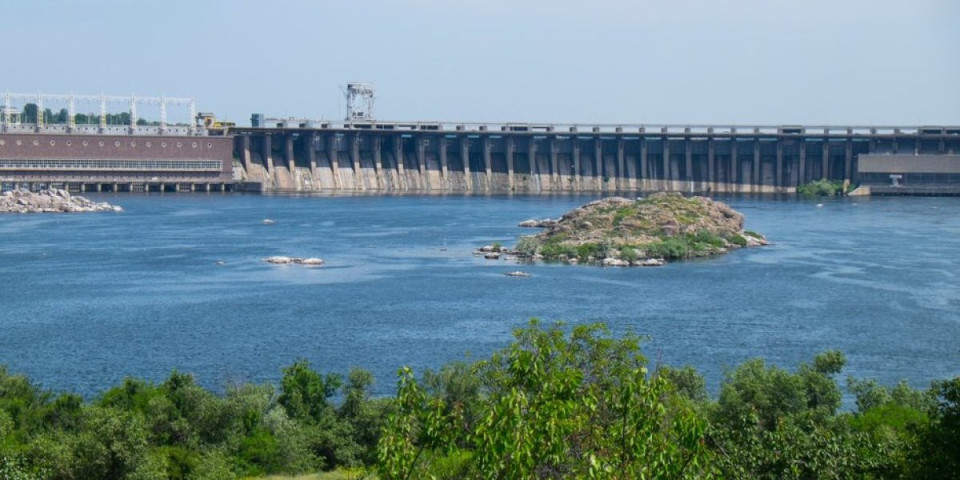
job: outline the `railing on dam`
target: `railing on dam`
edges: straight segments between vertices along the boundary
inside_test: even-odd
[[[549,134],[559,135],[572,133],[698,135],[840,135],[947,135],[960,136],[960,126],[900,126],[814,125],[717,125],[695,124],[615,124],[559,123],[485,122],[414,121],[339,121],[296,118],[280,118],[262,117],[249,129],[313,129],[320,130],[438,132]],[[238,127],[233,131],[245,131],[247,127]]]

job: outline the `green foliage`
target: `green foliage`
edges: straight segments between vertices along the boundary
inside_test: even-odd
[[[913,436],[907,439],[906,462],[908,476],[914,478],[937,479],[948,479],[955,478],[960,468],[960,428],[960,376],[949,380],[933,382],[929,393],[933,399],[929,414],[930,418],[929,423],[916,429]]]
[[[633,261],[639,259],[639,254],[635,248],[631,246],[624,246],[620,248],[620,258],[627,261]]]
[[[548,240],[541,248],[540,252],[545,258],[552,259],[558,258],[562,256],[565,256],[569,258],[574,258],[578,256],[578,253],[576,248],[570,245],[562,244],[558,241],[550,241]]]
[[[462,418],[464,428],[469,430],[475,427],[483,412],[483,385],[481,379],[474,370],[474,367],[464,362],[452,362],[445,365],[435,372],[431,370],[424,371],[423,382],[429,394],[441,399],[446,407],[445,414],[450,415],[455,414]]]
[[[283,377],[281,381],[281,391],[278,402],[293,418],[318,422],[331,413],[331,408],[327,400],[333,396],[340,387],[342,383],[340,376],[335,374],[330,374],[324,377],[310,368],[307,360],[301,359],[283,370]]]
[[[726,245],[724,240],[720,237],[706,230],[701,230],[690,237],[690,243],[697,245],[702,245],[716,248],[720,248]]]
[[[667,237],[660,241],[649,244],[645,246],[647,257],[656,257],[668,259],[681,259],[690,257],[690,247],[687,242],[685,237]]]
[[[0,478],[69,480],[80,479],[231,479],[250,475],[315,472],[320,468],[374,463],[374,449],[390,401],[368,397],[373,376],[363,370],[352,370],[342,391],[338,375],[320,376],[303,360],[284,370],[283,402],[302,413],[300,418],[292,418],[271,385],[238,385],[228,387],[222,396],[200,387],[190,375],[175,371],[160,385],[130,378],[88,403],[72,393],[55,396],[31,384],[25,377],[10,374],[0,365]],[[342,400],[337,406],[330,399],[339,393]]]
[[[586,261],[591,258],[597,258],[600,254],[602,250],[601,245],[594,243],[585,243],[577,246],[576,249],[576,255],[578,259]]]
[[[829,351],[816,356],[812,364],[801,364],[795,373],[755,360],[748,361],[727,375],[716,406],[712,409],[710,439],[715,449],[724,453],[718,459],[718,466],[725,476],[743,478],[775,479],[834,478],[869,478],[890,476],[897,467],[887,449],[890,445],[853,430],[843,416],[837,415],[841,397],[835,378],[845,364],[845,357],[838,351]]]
[[[838,196],[843,194],[843,181],[833,181],[825,179],[821,179],[797,186],[797,192],[799,195],[811,197],[826,196]]]
[[[840,352],[827,351],[791,371],[753,359],[728,372],[715,401],[707,396],[704,379],[691,367],[648,370],[636,335],[615,337],[599,324],[569,328],[559,324],[544,326],[535,320],[516,331],[512,345],[475,364],[456,362],[425,373],[421,382],[408,368],[400,371],[396,398],[370,398],[371,373],[355,368],[345,378],[317,373],[303,359],[284,369],[280,385],[231,385],[220,395],[200,387],[191,375],[175,371],[160,384],[129,378],[89,402],[69,393],[54,395],[0,365],[0,480],[152,479],[223,480],[275,474],[309,474],[323,469],[375,467],[381,479],[562,478],[624,479],[631,478],[736,478],[781,479],[846,478],[956,478],[960,460],[960,378],[934,382],[929,390],[919,391],[902,382],[888,387],[869,380],[847,379],[848,389],[857,398],[854,412],[840,412],[840,391],[836,380],[847,361]]]
[[[631,205],[627,205],[629,206],[620,207],[614,215],[612,222],[614,226],[619,226],[624,219],[636,216],[638,212],[635,206]]]
[[[537,253],[540,247],[540,243],[536,236],[530,235],[532,236],[521,236],[515,248],[515,250],[523,255],[531,256]]]
[[[486,412],[475,427],[464,429],[460,411],[448,408],[444,399],[430,395],[420,388],[409,369],[402,370],[397,399],[399,412],[390,418],[380,443],[380,474],[383,479],[422,478],[429,472],[443,471],[453,478],[692,478],[706,476],[709,456],[702,439],[707,425],[695,412],[674,399],[668,382],[661,376],[647,376],[646,359],[639,353],[639,338],[630,335],[616,340],[600,325],[575,327],[568,335],[560,324],[544,329],[534,319],[528,328],[516,330],[514,344],[474,367],[485,385],[482,409]]]
[[[450,448],[457,443],[463,433],[456,427],[457,413],[448,414],[445,402],[440,398],[428,396],[409,368],[405,367],[398,372],[398,384],[395,411],[389,415],[378,444],[378,474],[384,480],[396,480],[414,478],[424,478],[428,465],[423,462],[424,452],[442,451]]]
[[[662,367],[658,373],[665,378],[673,387],[676,392],[681,396],[695,402],[706,402],[709,398],[704,377],[691,366],[686,366],[682,368]]]
[[[44,124],[53,124],[66,125],[69,120],[69,113],[67,109],[63,108],[56,113],[52,112],[51,108],[45,108],[42,113]],[[40,113],[38,107],[35,103],[26,103],[22,110],[21,118],[23,123],[37,123],[38,118]],[[111,125],[131,125],[131,118],[129,112],[121,112],[116,114],[106,113],[106,124]],[[100,116],[92,113],[89,114],[77,113],[74,119],[76,124],[80,125],[89,124],[98,124],[100,121]],[[160,121],[149,121],[143,118],[138,118],[136,123],[141,126],[145,125],[160,126]]]
[[[728,240],[731,244],[743,247],[747,245],[747,241],[743,236],[739,235],[733,235],[728,238]]]

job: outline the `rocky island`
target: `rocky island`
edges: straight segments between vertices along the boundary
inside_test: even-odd
[[[25,190],[15,190],[4,192],[0,197],[0,213],[75,213],[98,212],[120,212],[123,208],[104,202],[94,202],[81,196],[72,196],[68,191],[59,189],[48,189],[37,192],[32,192]]]
[[[744,216],[727,205],[705,197],[685,197],[677,193],[656,193],[644,199],[633,200],[616,196],[594,201],[568,212],[555,222],[544,222],[545,228],[540,234],[521,237],[514,251],[522,259],[599,264],[609,266],[661,266],[664,261],[708,256],[725,253],[735,248],[767,245],[765,236],[744,229]]]

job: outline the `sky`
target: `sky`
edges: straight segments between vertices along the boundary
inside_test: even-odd
[[[341,87],[352,81],[372,82],[376,89],[376,116],[382,120],[635,124],[852,125],[960,125],[960,0],[406,0],[272,0],[268,1],[188,0],[0,0],[0,11],[5,39],[0,67],[0,91],[195,97],[199,108],[246,126],[255,111],[269,116],[341,119],[345,111]]]

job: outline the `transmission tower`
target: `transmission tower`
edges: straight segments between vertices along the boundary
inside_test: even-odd
[[[347,84],[344,94],[346,99],[346,121],[372,121],[375,119],[374,112],[374,89],[373,84],[353,82]]]

